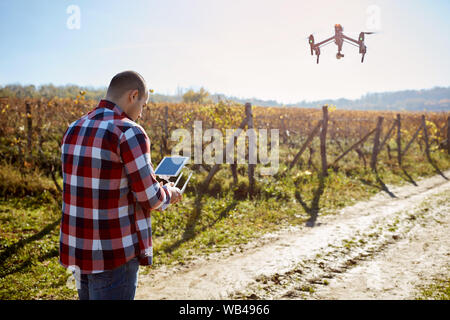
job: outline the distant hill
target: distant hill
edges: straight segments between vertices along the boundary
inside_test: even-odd
[[[297,103],[285,105],[272,100],[262,100],[254,98],[250,99],[241,99],[234,97],[227,97],[223,95],[212,95],[212,97],[220,97],[223,99],[227,99],[242,103],[250,102],[254,105],[265,106],[277,106],[292,107],[315,108],[327,104],[332,104],[341,109],[358,110],[394,110],[421,111],[425,110],[430,111],[450,111],[450,87],[435,87],[431,89],[397,91],[393,92],[369,93],[365,94],[361,98],[352,100],[343,98],[339,99],[331,99],[312,101],[302,101]]]
[[[359,99],[352,100],[344,99],[325,100],[309,102],[303,101],[290,106],[297,107],[316,107],[325,104],[333,104],[342,109],[365,110],[396,110],[421,111],[425,110],[430,111],[450,111],[450,87],[435,87],[431,89],[397,91],[393,92],[369,93],[364,95]]]
[[[431,89],[397,91],[391,92],[369,93],[365,94],[361,98],[352,100],[343,98],[339,99],[330,99],[314,101],[301,101],[297,103],[285,105],[274,100],[263,100],[255,98],[239,98],[218,93],[210,94],[209,98],[216,103],[220,100],[229,100],[241,103],[249,102],[254,105],[263,106],[293,107],[314,108],[326,104],[331,104],[336,105],[339,109],[362,110],[394,110],[421,111],[425,110],[430,111],[450,111],[450,87],[435,87]],[[99,88],[83,87],[75,85],[57,86],[50,84],[37,87],[33,85],[23,86],[19,84],[4,85],[4,87],[0,86],[0,97],[16,96],[17,97],[36,97],[41,96],[50,97],[54,96],[76,98],[80,90],[86,91],[86,98],[98,100],[105,96],[106,88]],[[182,102],[182,94],[174,95],[165,95],[156,93],[151,95],[150,101],[157,102]]]

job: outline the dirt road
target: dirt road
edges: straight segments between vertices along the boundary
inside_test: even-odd
[[[336,214],[319,216],[315,227],[300,226],[282,230],[249,243],[243,248],[232,248],[180,268],[154,269],[149,275],[140,275],[136,298],[141,299],[401,299],[414,298],[419,285],[429,283],[436,276],[448,276],[450,272],[450,181],[439,175],[416,181],[418,185],[387,186],[391,194],[382,191],[368,200],[343,209]],[[450,178],[450,169],[443,174]]]

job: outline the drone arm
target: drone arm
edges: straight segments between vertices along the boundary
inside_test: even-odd
[[[344,35],[343,33],[342,36],[342,37],[347,40],[352,42],[358,45],[360,45],[360,42]]]
[[[319,47],[323,45],[332,40],[334,40],[335,37],[333,36],[329,38],[316,44],[315,43],[315,47]]]

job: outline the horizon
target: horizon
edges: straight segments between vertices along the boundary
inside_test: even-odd
[[[300,103],[307,103],[320,102],[330,100],[337,100],[344,99],[352,101],[359,100],[368,95],[373,94],[386,94],[405,91],[424,91],[431,90],[439,88],[450,88],[450,86],[434,86],[429,88],[411,89],[396,90],[386,91],[367,92],[358,97],[354,98],[339,97],[337,98],[326,98],[314,100],[300,100],[290,103],[283,103],[277,100],[269,99],[262,99],[258,97],[244,97],[229,95],[219,92],[210,92],[207,88],[203,88],[209,93],[210,96],[215,95],[223,95],[229,98],[236,98],[240,100],[250,99],[260,100],[263,102],[275,101],[278,104],[286,106],[293,105]],[[45,83],[38,85],[30,83],[26,84],[18,83],[10,83],[6,84],[0,84],[0,89],[9,85],[33,86],[37,89],[42,86],[51,85],[58,87],[75,86],[83,89],[90,90],[106,90],[108,86],[100,86],[96,87],[92,86],[85,86],[73,83],[69,83],[60,85],[56,85],[52,83]],[[153,95],[157,94],[165,96],[174,97],[180,96],[176,93],[172,94],[166,94],[158,92],[154,92]],[[177,88],[177,90],[181,90],[181,95],[187,91],[192,90],[197,91],[192,88]]]
[[[174,96],[181,87],[196,90],[202,87],[211,92],[244,99],[274,100],[281,104],[292,104],[297,102],[342,99],[356,100],[369,93],[415,90],[449,86],[450,46],[446,31],[450,29],[450,22],[446,17],[450,3],[442,0],[427,2],[402,0],[392,3],[387,0],[334,2],[330,0],[308,3],[247,0],[240,4],[218,1],[193,0],[188,3],[178,0],[162,2],[137,0],[131,3],[80,0],[52,2],[48,0],[36,2],[17,0],[0,2],[0,31],[3,40],[0,44],[3,58],[0,62],[0,84],[23,83],[37,86],[48,83],[58,86],[76,83],[80,86],[98,88],[106,87],[113,75],[121,71],[131,69],[141,73],[156,93]],[[323,48],[319,65],[310,54],[307,36],[313,32],[317,42],[332,35],[334,23],[342,23],[346,35],[355,38],[359,31],[375,31],[379,33],[366,36],[367,53],[365,61],[361,65],[357,48],[344,44],[345,59],[335,60],[336,48],[335,44]],[[79,9],[79,25],[72,25],[75,12],[71,5]]]

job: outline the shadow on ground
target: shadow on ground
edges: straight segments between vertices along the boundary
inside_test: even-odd
[[[387,193],[390,197],[395,198],[396,198],[396,195],[392,192],[389,189],[379,175],[377,171],[375,171],[376,179],[376,183],[369,181],[365,179],[359,179],[361,182],[367,185],[378,189]],[[416,186],[418,185],[411,179]]]
[[[48,234],[55,230],[56,227],[59,226],[60,218],[49,224],[37,233],[27,238],[20,240],[16,243],[6,248],[0,255],[0,259],[1,263],[0,268],[0,277],[4,277],[10,274],[16,273],[21,271],[32,264],[33,257],[30,257],[25,261],[19,264],[14,265],[12,269],[6,267],[7,260],[15,255],[18,251],[20,249],[32,242],[40,240]],[[59,249],[58,247],[39,257],[38,258],[39,261],[44,261],[59,255]]]
[[[204,231],[214,226],[218,222],[222,219],[226,217],[228,213],[236,207],[238,201],[234,200],[228,204],[228,206],[219,213],[216,219],[209,224],[201,228],[202,229],[194,230],[197,224],[200,217],[201,211],[203,206],[202,199],[202,195],[197,195],[195,201],[194,208],[190,215],[183,234],[181,239],[178,240],[161,250],[168,253],[173,251],[179,247],[183,243],[195,238],[198,235]]]
[[[324,178],[320,173],[319,176],[319,185],[315,191],[314,192],[313,198],[311,202],[311,205],[308,206],[303,199],[300,192],[297,189],[295,192],[295,197],[297,200],[302,206],[305,211],[309,214],[310,218],[307,220],[306,225],[308,227],[313,227],[315,226],[319,211],[320,210],[319,205],[320,198],[322,195],[324,191]]]

